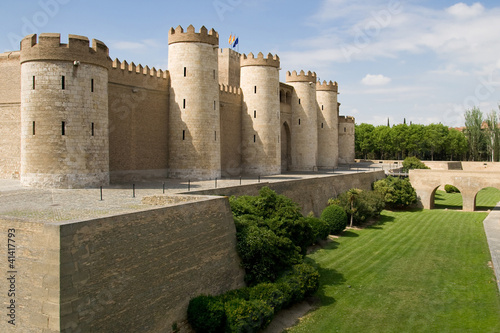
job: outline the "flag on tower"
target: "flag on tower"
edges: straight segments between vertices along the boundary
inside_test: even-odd
[[[233,48],[237,47],[235,46],[238,45],[239,41],[239,38],[236,38],[232,46]]]
[[[233,38],[232,33],[229,38],[228,44],[229,43],[231,46],[233,43]]]

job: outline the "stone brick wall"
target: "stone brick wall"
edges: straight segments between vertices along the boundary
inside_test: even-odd
[[[317,98],[319,110],[318,115],[318,168],[332,168],[338,166],[338,153],[339,149],[338,134],[338,111],[337,92],[330,90],[317,90]],[[316,86],[322,88],[318,83]]]
[[[3,133],[0,137],[0,178],[19,178],[21,162],[21,143],[20,124],[21,120],[20,103],[21,93],[20,74],[21,68],[19,62],[20,52],[13,52],[0,54],[0,116],[0,132]]]
[[[110,173],[111,181],[131,180],[138,177],[145,178],[149,176],[160,177],[167,177],[168,171],[168,115],[169,105],[167,83],[163,88],[160,86],[152,89],[142,87],[147,86],[147,82],[143,85],[137,85],[109,82],[109,111],[110,127],[109,131],[110,153]]]
[[[242,99],[241,90],[234,88],[222,87],[220,94],[220,113],[221,117],[220,121],[221,131],[220,137],[221,141],[221,169],[222,176],[229,177],[240,175],[241,171],[241,113]]]
[[[0,281],[2,316],[0,327],[1,332],[45,333],[59,332],[59,302],[60,294],[59,285],[60,281],[59,262],[60,258],[59,237],[59,229],[57,225],[0,219],[0,233],[2,240],[0,247],[4,255],[0,263],[0,268],[2,275]],[[16,259],[14,264],[15,286],[15,297],[9,297],[7,293],[11,288],[10,283],[7,279],[7,272],[12,270],[7,260],[7,241],[8,229],[15,229],[15,255]],[[7,308],[10,304],[11,299],[15,299],[15,327],[7,322]]]
[[[385,171],[377,171],[373,172],[364,172],[347,174],[343,174],[314,178],[276,182],[262,183],[234,187],[188,192],[191,194],[236,196],[247,195],[257,195],[260,188],[267,186],[279,193],[289,197],[300,205],[302,209],[302,213],[305,215],[312,211],[317,217],[327,205],[328,198],[336,197],[341,193],[353,188],[359,188],[365,190],[371,190],[371,184],[376,181],[385,178]]]
[[[339,163],[354,163],[355,159],[355,129],[354,118],[350,117],[345,117],[341,116],[339,119],[338,129],[339,155]]]
[[[240,57],[239,53],[233,50],[228,48],[224,49],[219,49],[218,63],[219,73],[219,83],[227,86],[240,87]]]

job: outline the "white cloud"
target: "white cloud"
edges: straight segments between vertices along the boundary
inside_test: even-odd
[[[479,3],[474,3],[473,5],[469,6],[467,4],[463,3],[458,3],[446,9],[447,12],[452,15],[456,17],[461,19],[473,17],[477,16],[484,12],[484,7]]]
[[[112,48],[119,50],[123,50],[140,51],[145,50],[149,48],[159,47],[159,43],[154,40],[150,39],[146,39],[139,42],[121,41],[119,41],[112,43]]]
[[[361,81],[364,85],[375,86],[380,86],[385,85],[391,82],[391,78],[385,76],[380,74],[379,75],[375,75],[367,74]]]

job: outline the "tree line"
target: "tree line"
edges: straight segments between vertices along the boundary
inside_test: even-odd
[[[363,159],[404,159],[409,156],[414,156],[422,160],[460,160],[483,161],[498,161],[500,156],[500,131],[498,127],[498,114],[493,110],[485,116],[477,107],[465,111],[465,126],[462,131],[453,128],[449,128],[441,123],[428,125],[414,124],[407,125],[406,123],[391,126],[387,125],[376,126],[364,123],[355,126],[355,142],[356,158]]]

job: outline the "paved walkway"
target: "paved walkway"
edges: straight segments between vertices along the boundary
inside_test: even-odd
[[[492,262],[497,280],[498,287],[500,291],[500,202],[490,213],[483,222],[486,235],[492,259]]]

